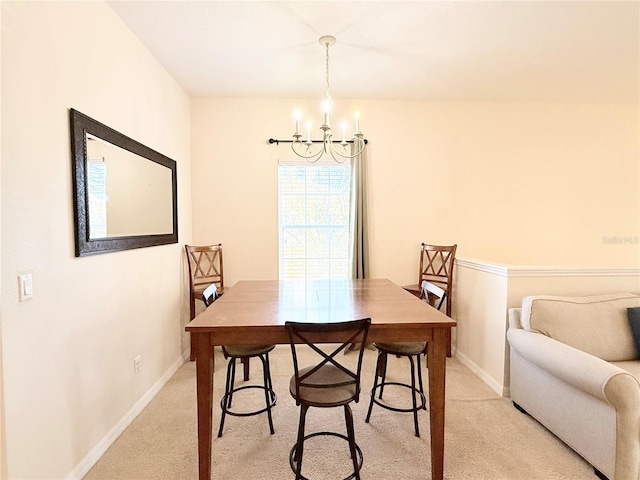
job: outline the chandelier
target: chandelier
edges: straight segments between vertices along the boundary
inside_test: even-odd
[[[330,155],[337,163],[342,163],[347,159],[354,158],[363,152],[366,142],[363,137],[363,133],[359,129],[359,113],[355,112],[355,131],[352,138],[347,141],[346,136],[347,125],[343,122],[342,129],[342,141],[333,140],[333,133],[331,129],[331,114],[334,107],[329,89],[329,47],[336,43],[336,38],[330,35],[326,35],[319,38],[319,43],[325,47],[326,57],[326,85],[322,97],[323,122],[320,127],[323,137],[320,141],[311,139],[311,122],[306,122],[306,141],[302,141],[303,135],[300,130],[301,114],[296,111],[295,122],[295,133],[293,134],[292,149],[295,154],[311,162],[315,162],[326,155]],[[347,149],[349,144],[355,145],[350,154]],[[318,149],[313,148],[314,143],[320,145]]]

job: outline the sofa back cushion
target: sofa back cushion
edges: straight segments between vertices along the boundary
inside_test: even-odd
[[[640,296],[628,293],[620,293],[579,297],[541,296],[531,296],[523,298],[521,322],[524,329],[542,334],[607,361],[624,361],[638,358],[632,333],[627,316],[627,308],[640,306]]]

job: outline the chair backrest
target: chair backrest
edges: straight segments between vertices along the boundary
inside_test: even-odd
[[[444,289],[430,282],[423,280],[421,286],[421,298],[425,299],[429,304],[438,310],[440,310],[445,301],[447,295]]]
[[[191,286],[192,290],[196,287],[213,283],[217,285],[219,290],[224,290],[224,284],[222,246],[220,243],[216,245],[198,246],[185,245],[188,262]]]
[[[286,321],[285,325],[289,335],[294,367],[296,394],[295,398],[300,399],[300,388],[335,388],[345,386],[355,386],[355,393],[352,399],[357,403],[359,400],[361,371],[363,356],[371,320],[369,317],[364,319],[332,323],[307,323]],[[330,364],[345,373],[345,380],[338,383],[324,383],[320,385],[313,383],[306,383],[305,380],[324,366]],[[319,355],[319,362],[308,371],[301,375],[298,363],[297,348],[306,345]],[[347,360],[354,357],[337,354],[354,344],[359,344],[356,370],[346,365]],[[320,349],[316,343],[326,343],[330,348]]]
[[[217,287],[215,283],[210,285],[204,290],[203,294],[202,299],[206,307],[207,307],[212,303],[218,298],[217,291]]]
[[[418,283],[420,286],[424,280],[441,287],[446,292],[446,314],[451,316],[451,307],[453,275],[453,270],[457,245],[445,246],[431,245],[422,243],[421,247],[420,262],[420,271]]]

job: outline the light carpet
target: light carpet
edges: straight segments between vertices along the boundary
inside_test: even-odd
[[[502,399],[456,359],[451,357],[447,362],[445,441],[445,480],[596,480],[592,467],[532,418],[517,411],[507,399]],[[187,361],[85,476],[85,480],[192,480],[197,478],[197,458],[195,364]],[[249,417],[227,417],[223,437],[216,437],[220,413],[218,403],[223,391],[226,362],[221,353],[216,350],[214,386],[213,478],[224,480],[249,479],[277,480],[294,478],[288,460],[289,452],[295,440],[299,411],[287,389],[292,370],[291,352],[289,346],[278,346],[270,355],[273,384],[279,399],[273,411],[275,434],[270,436],[266,414]],[[421,438],[414,437],[412,414],[389,411],[374,405],[370,424],[364,423],[375,366],[376,352],[366,349],[363,371],[361,400],[358,404],[352,404],[357,442],[365,455],[361,479],[400,480],[431,479],[429,444],[429,411],[420,412]],[[351,471],[347,443],[334,437],[318,437],[305,444],[303,473],[312,480],[342,479]],[[342,409],[312,409],[307,416],[307,433],[319,430],[334,430],[345,434]],[[393,357],[389,359],[388,378],[395,381],[409,381],[408,360]],[[399,405],[410,402],[409,390],[390,387],[385,389],[384,400]],[[253,397],[260,396],[261,391],[251,389],[238,393],[233,405],[250,407]],[[249,384],[261,380],[260,361],[253,359]],[[237,385],[243,384],[239,368]]]

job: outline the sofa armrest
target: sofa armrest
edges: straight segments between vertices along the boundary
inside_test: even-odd
[[[523,358],[578,389],[586,392],[609,403],[616,408],[627,409],[631,406],[636,407],[640,405],[640,385],[635,377],[628,372],[606,361],[541,334],[511,327],[507,332],[507,336],[510,346]]]
[[[521,308],[509,308],[508,310],[509,328],[521,328]]]

